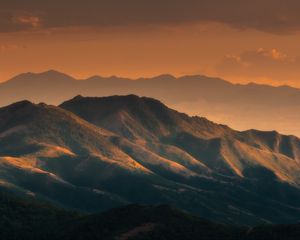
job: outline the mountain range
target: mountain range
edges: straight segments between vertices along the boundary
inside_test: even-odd
[[[51,70],[51,71],[40,73],[24,73],[0,84],[0,106],[4,106],[11,103],[27,99],[35,103],[43,102],[56,105],[76,95],[91,96],[104,96],[134,94],[151,97],[155,98],[163,102],[168,106],[179,111],[194,115],[204,116],[215,122],[229,125],[239,130],[245,130],[254,128],[262,130],[276,130],[285,134],[300,136],[300,128],[298,122],[300,118],[300,90],[287,86],[274,87],[266,85],[262,85],[251,83],[245,85],[239,84],[233,84],[227,81],[217,78],[208,77],[199,75],[189,76],[185,76],[177,78],[166,74],[151,78],[141,78],[135,80],[113,76],[109,77],[94,76],[83,80],[78,80],[65,74]]]
[[[254,130],[236,131],[225,125],[216,124],[202,117],[192,117],[172,109],[155,99],[133,95],[102,97],[83,97],[79,95],[57,106],[23,101],[0,108],[0,183],[1,187],[20,196],[25,196],[41,201],[46,201],[59,207],[84,214],[97,212],[134,203],[151,205],[162,204],[171,204],[194,214],[211,220],[228,224],[251,225],[274,223],[295,223],[299,221],[300,211],[300,164],[300,139],[294,136],[282,135],[275,131],[267,132]]]

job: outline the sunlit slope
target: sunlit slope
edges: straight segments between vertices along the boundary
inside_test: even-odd
[[[154,202],[165,201],[171,197],[160,189],[171,189],[175,192],[179,189],[189,189],[192,188],[173,181],[178,178],[186,179],[209,174],[207,167],[187,154],[180,150],[172,151],[176,155],[177,161],[162,156],[140,145],[107,130],[95,126],[78,117],[72,113],[60,108],[43,104],[36,104],[26,101],[22,101],[0,109],[0,177],[2,185],[22,191],[27,194],[40,196],[70,207],[81,208],[88,211],[93,211],[115,205],[138,201],[145,202]],[[73,199],[77,193],[79,197],[78,201]]]
[[[108,129],[113,132],[121,135],[133,142],[142,145],[146,148],[166,158],[170,158],[174,161],[180,159],[188,164],[199,163],[211,171],[222,174],[243,177],[248,174],[248,169],[259,167],[265,168],[271,171],[281,180],[295,184],[300,184],[300,167],[299,163],[300,153],[300,140],[293,136],[285,136],[275,132],[264,132],[252,130],[244,132],[239,132],[231,129],[227,126],[216,124],[204,118],[198,117],[190,117],[187,115],[173,110],[167,107],[160,102],[150,98],[140,98],[134,95],[127,96],[117,96],[102,98],[86,98],[78,96],[71,100],[64,103],[60,106],[76,114],[94,125]]]
[[[204,118],[191,117],[168,108],[157,100],[130,95],[122,97],[94,98],[84,98],[79,96],[58,107],[22,101],[0,109],[0,184],[4,187],[22,194],[44,199],[66,207],[82,211],[93,212],[129,203],[142,203],[147,204],[170,203],[201,216],[224,222],[249,224],[264,223],[289,223],[298,221],[300,214],[300,192],[298,188],[298,138],[283,136],[273,138],[272,134],[253,131],[247,132],[237,132],[224,125],[218,125]]]
[[[91,198],[100,203],[96,208],[102,209],[112,205],[126,203],[127,201],[103,189],[101,183],[110,181],[123,182],[119,179],[128,177],[132,181],[146,175],[153,175],[150,171],[137,162],[109,141],[113,134],[105,130],[95,127],[65,110],[43,104],[36,105],[25,101],[0,109],[0,176],[2,185],[19,189],[33,195],[38,194],[69,206],[76,194],[82,199]],[[87,203],[76,203],[74,207],[81,207]],[[91,206],[83,206],[90,210],[94,210],[95,206],[91,204]]]

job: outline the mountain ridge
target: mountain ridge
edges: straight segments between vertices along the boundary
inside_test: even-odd
[[[0,84],[0,106],[4,106],[17,101],[27,99],[36,103],[43,102],[56,105],[79,94],[86,96],[99,96],[122,95],[134,94],[142,96],[148,96],[159,100],[165,103],[172,108],[193,115],[197,115],[204,116],[216,122],[226,124],[240,130],[244,130],[254,128],[264,130],[276,130],[285,134],[291,134],[300,136],[300,131],[296,120],[300,118],[300,111],[299,107],[300,99],[300,93],[299,89],[288,87],[275,87],[266,85],[252,84],[233,84],[225,80],[199,75],[178,77],[178,78],[167,75],[161,75],[151,78],[139,78],[135,80],[113,76],[111,77],[102,77],[98,76],[79,81],[74,78],[55,71],[49,71],[44,73],[36,74],[31,73],[17,76],[18,81],[8,81]]]
[[[130,125],[134,126],[130,131],[129,135],[133,136],[137,139],[149,140],[153,141],[162,138],[166,137],[165,141],[175,141],[171,138],[177,138],[181,136],[185,138],[191,136],[195,140],[189,141],[191,145],[195,142],[201,140],[203,145],[206,141],[221,139],[222,143],[230,146],[249,144],[244,138],[252,139],[254,142],[258,139],[260,144],[257,148],[258,152],[262,147],[266,150],[276,151],[280,154],[284,155],[284,151],[289,152],[288,157],[294,158],[299,162],[299,154],[298,150],[294,155],[292,140],[297,141],[297,147],[299,147],[299,140],[292,136],[284,136],[287,149],[280,150],[282,147],[280,135],[276,133],[277,138],[272,141],[279,146],[269,146],[269,135],[272,137],[273,132],[248,131],[242,132],[237,132],[224,125],[216,124],[204,118],[192,117],[172,110],[158,101],[153,102],[155,107],[153,105],[151,99],[131,95],[127,96],[117,96],[102,98],[79,98],[65,102],[59,106],[72,112],[96,126],[106,128],[125,137],[128,137],[123,129],[112,127],[115,126],[123,126],[128,127],[128,122],[133,121]],[[118,114],[122,108],[123,104],[126,106],[126,120],[118,118]],[[228,162],[238,175],[242,176],[242,171],[235,168],[237,167]],[[106,115],[107,112],[106,107],[107,105],[113,113],[113,115]],[[162,125],[156,126],[157,119],[161,119]],[[139,106],[137,102],[141,104],[146,100],[148,104]],[[126,102],[127,99],[133,100],[134,98],[135,102]],[[118,105],[116,107],[112,102],[117,101]],[[255,144],[250,142],[250,147],[253,148]],[[141,120],[140,116],[143,116],[147,121]],[[100,121],[97,120],[97,116],[99,116]],[[137,128],[139,132],[134,132]],[[233,143],[231,139],[236,139]],[[230,151],[227,147],[225,151]],[[144,127],[141,130],[139,126]],[[213,161],[210,157],[209,161]]]
[[[34,104],[28,101],[23,101],[0,109],[0,182],[2,186],[24,194],[47,200],[64,207],[85,212],[96,212],[131,203],[154,204],[169,203],[198,215],[204,215],[210,219],[228,223],[240,222],[251,225],[261,223],[295,223],[299,218],[299,201],[300,197],[299,184],[299,140],[273,133],[259,132],[238,132],[226,126],[216,124],[204,118],[192,117],[169,108],[158,100],[131,95],[100,98],[88,98],[79,96],[63,103],[60,107],[44,104]]]

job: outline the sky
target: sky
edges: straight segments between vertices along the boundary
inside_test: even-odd
[[[296,0],[153,0],[11,0],[0,0],[0,81],[5,81],[20,73],[27,72],[40,72],[53,69],[67,73],[79,79],[83,79],[93,75],[109,76],[114,75],[133,78],[153,76],[168,73],[176,76],[200,74],[220,77],[236,83],[253,82],[276,85],[290,85],[300,88],[300,1]]]

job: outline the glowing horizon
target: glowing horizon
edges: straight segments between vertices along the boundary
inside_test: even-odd
[[[229,0],[226,5],[214,1],[202,0],[198,1],[190,0],[183,2],[178,0],[161,2],[157,1],[150,2],[133,0],[129,3],[117,1],[77,1],[71,6],[64,0],[56,3],[28,0],[26,4],[4,1],[0,15],[0,81],[5,81],[22,72],[41,72],[52,69],[72,75],[77,78],[85,78],[95,75],[109,76],[114,75],[130,78],[149,77],[165,74],[171,74],[175,76],[190,75],[202,75],[218,77],[234,83],[246,83],[251,82],[274,85],[274,86],[285,85],[300,87],[300,50],[298,46],[300,38],[300,19],[296,10],[300,9],[300,3],[289,0],[283,2],[278,0],[246,1]],[[268,8],[268,14],[264,13]],[[130,3],[135,3],[134,7]]]

